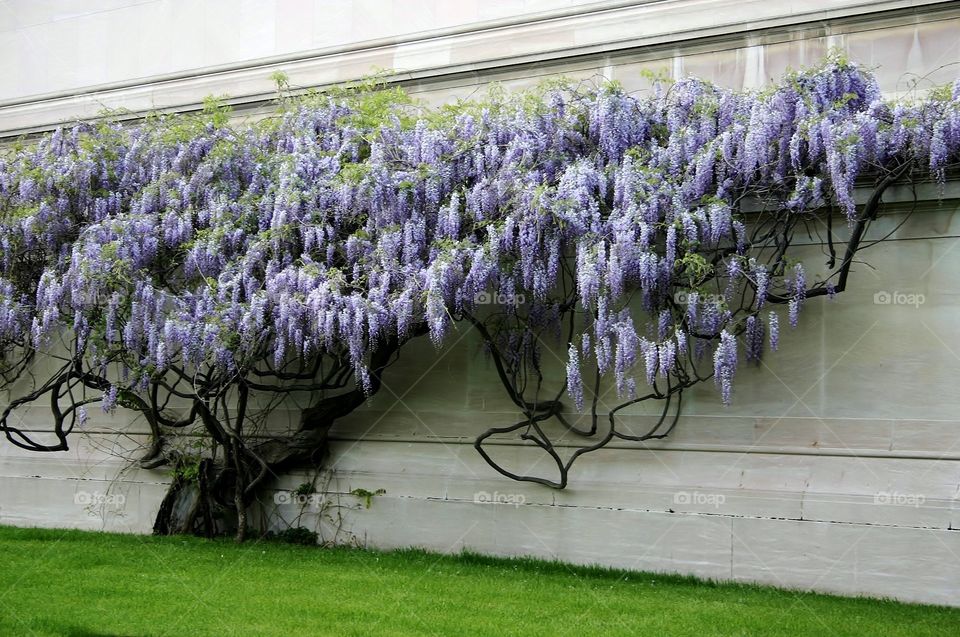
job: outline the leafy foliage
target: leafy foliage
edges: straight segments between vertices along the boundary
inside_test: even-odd
[[[278,541],[293,544],[307,546],[317,546],[319,539],[318,534],[303,526],[286,528],[278,532],[267,535],[267,539],[274,539]]]

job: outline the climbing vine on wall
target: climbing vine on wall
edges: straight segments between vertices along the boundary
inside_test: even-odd
[[[683,392],[698,383],[713,382],[723,403],[732,401],[737,368],[776,349],[781,331],[779,305],[793,327],[812,298],[843,292],[864,233],[890,184],[908,180],[944,180],[960,149],[960,84],[896,103],[884,99],[872,74],[837,56],[761,91],[732,91],[692,78],[631,95],[615,84],[577,85],[556,82],[520,96],[493,91],[489,98],[427,110],[396,89],[371,86],[279,98],[277,114],[252,124],[234,124],[228,111],[212,99],[200,114],[150,117],[129,125],[106,119],[67,127],[13,148],[0,163],[0,379],[12,392],[0,424],[9,442],[34,451],[61,451],[94,410],[130,409],[144,417],[152,433],[143,466],[170,466],[176,476],[157,520],[157,532],[245,532],[247,510],[270,478],[291,467],[321,463],[330,427],[381,388],[384,374],[410,340],[424,336],[441,347],[458,324],[479,333],[505,391],[523,417],[480,434],[475,446],[492,467],[510,477],[564,487],[574,460],[616,439],[641,440],[666,435],[677,421]],[[502,467],[483,447],[489,437],[513,434],[551,456],[556,471],[548,475],[518,475]],[[828,252],[829,277],[812,280],[794,254],[794,236],[821,238]],[[620,431],[616,417],[623,408],[644,401],[660,401],[663,417],[644,435]],[[37,402],[51,406],[52,431],[38,435],[20,426],[19,411]],[[269,414],[295,397],[303,403],[298,423],[282,433],[269,428]],[[564,458],[552,442],[548,421],[585,442]],[[553,384],[544,375],[544,357],[560,354],[567,377]],[[609,378],[618,400],[612,408],[597,399],[602,378]],[[201,436],[200,450],[186,451],[177,441],[180,431]],[[844,231],[835,233],[834,211],[846,219]],[[573,423],[577,410],[588,414],[586,428]],[[868,193],[858,204],[854,185]]]

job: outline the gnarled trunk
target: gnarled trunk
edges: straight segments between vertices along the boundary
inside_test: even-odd
[[[328,455],[329,431],[336,421],[352,412],[380,389],[384,370],[392,361],[402,343],[393,336],[375,350],[370,361],[370,384],[367,392],[358,387],[339,394],[325,396],[302,412],[298,427],[293,433],[255,442],[236,436],[231,439],[230,453],[225,454],[227,459],[202,459],[194,480],[184,478],[183,457],[172,453],[167,461],[156,457],[145,462],[144,466],[173,465],[175,476],[162,502],[154,524],[154,533],[159,535],[192,534],[208,537],[233,533],[239,542],[245,538],[247,530],[247,510],[271,478],[295,468],[318,468]],[[410,337],[426,334],[426,325],[412,331]],[[210,414],[201,410],[201,417],[210,418]],[[158,453],[162,445],[155,445],[154,454]]]

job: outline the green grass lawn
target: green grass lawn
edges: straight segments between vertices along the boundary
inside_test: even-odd
[[[687,635],[859,635],[882,636],[960,635],[960,610],[790,592],[763,587],[708,583],[688,578],[575,567],[531,560],[504,560],[468,555],[450,557],[411,551],[385,553],[252,542],[238,546],[231,542],[0,527],[0,635],[65,635],[89,637],[113,635],[279,635]]]

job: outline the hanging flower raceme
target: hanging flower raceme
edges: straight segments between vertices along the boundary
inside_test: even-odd
[[[260,365],[277,367],[326,355],[349,362],[361,387],[372,390],[370,359],[382,343],[427,332],[439,347],[465,316],[514,321],[502,339],[509,356],[538,361],[540,342],[574,314],[585,319],[560,339],[567,344],[567,391],[579,409],[583,402],[582,376],[588,368],[612,376],[620,396],[635,396],[637,377],[661,393],[690,379],[689,366],[713,352],[715,380],[725,403],[730,401],[739,337],[751,362],[780,344],[777,314],[759,315],[770,303],[786,303],[790,325],[796,326],[810,290],[829,285],[808,282],[803,266],[772,249],[781,235],[768,232],[756,217],[790,231],[832,202],[857,223],[855,185],[873,170],[913,160],[942,180],[960,150],[960,110],[954,89],[907,103],[884,102],[872,75],[847,62],[832,60],[761,92],[736,92],[691,79],[639,96],[611,86],[547,90],[536,100],[506,96],[425,115],[387,94],[341,93],[286,102],[276,118],[236,127],[209,115],[152,118],[140,125],[80,124],[8,153],[0,164],[0,352],[52,347],[54,334],[73,330],[82,355],[112,371],[104,406],[140,390],[151,375],[171,368],[231,372]],[[746,201],[759,202],[755,218],[743,213]]]
[[[721,397],[724,404],[729,405],[732,399],[732,384],[738,363],[737,344],[736,338],[724,329],[720,336],[720,341],[717,346],[714,355],[714,380],[721,393]]]
[[[568,351],[567,374],[567,389],[568,393],[573,400],[578,411],[583,411],[583,383],[580,368],[580,358],[576,347],[571,344]]]

